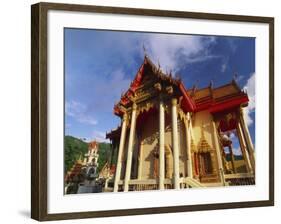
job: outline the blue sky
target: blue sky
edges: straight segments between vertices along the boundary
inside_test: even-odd
[[[250,103],[246,111],[247,121],[253,141],[254,140],[255,116],[255,104],[254,100],[255,90],[255,38],[212,36],[184,35],[149,33],[108,31],[88,29],[75,29],[65,28],[65,134],[89,140],[95,139],[99,141],[105,141],[105,133],[117,127],[121,120],[113,114],[113,106],[120,98],[122,92],[126,91],[143,61],[144,53],[143,46],[145,46],[147,54],[155,64],[159,63],[164,72],[169,71],[182,78],[186,88],[190,88],[196,83],[199,88],[207,86],[212,79],[214,86],[222,85],[231,81],[235,73],[239,86],[246,89],[250,98]]]

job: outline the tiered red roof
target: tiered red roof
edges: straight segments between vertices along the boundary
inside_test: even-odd
[[[193,88],[187,91],[182,81],[179,79],[174,78],[171,74],[165,74],[159,69],[161,68],[155,66],[147,56],[145,56],[144,61],[137,73],[134,79],[131,83],[129,89],[122,96],[120,100],[114,107],[114,113],[119,116],[124,115],[119,105],[126,106],[131,103],[130,99],[133,95],[136,90],[142,82],[144,75],[150,73],[155,75],[162,80],[167,81],[176,86],[179,90],[182,96],[181,104],[181,108],[186,112],[196,112],[204,110],[208,110],[212,113],[214,113],[227,109],[239,106],[245,104],[249,101],[247,94],[241,90],[237,84],[234,80],[230,83],[226,85],[215,88],[211,85],[205,88],[199,89]]]
[[[194,101],[196,106],[194,111],[197,112],[197,111],[208,110],[212,113],[216,113],[238,107],[241,105],[245,105],[248,103],[249,99],[246,93],[240,89],[235,80],[232,80],[232,82],[223,86],[218,87],[213,89],[212,84],[208,87],[200,89],[193,88],[193,89],[187,91],[190,98]]]
[[[82,165],[82,161],[78,160],[77,160],[69,172],[67,172],[67,174],[65,176],[65,180],[66,182],[72,180],[73,177],[77,176],[81,173]]]
[[[98,148],[98,142],[94,140],[94,141],[88,143],[89,148]]]
[[[142,82],[143,78],[145,74],[151,73],[161,79],[167,81],[176,86],[177,86],[180,91],[183,98],[181,102],[181,104],[182,108],[186,111],[192,111],[196,108],[194,103],[188,95],[183,83],[180,79],[173,78],[171,74],[166,74],[161,71],[160,68],[156,67],[147,56],[145,56],[144,61],[137,73],[134,79],[131,83],[129,89],[122,95],[120,100],[114,107],[114,113],[119,116],[123,114],[123,113],[119,106],[121,105],[125,106],[132,102],[131,101],[130,99],[133,95]]]

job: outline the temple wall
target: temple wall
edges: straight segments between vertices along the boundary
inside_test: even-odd
[[[142,124],[141,133],[141,138],[143,143],[142,152],[142,156],[141,179],[154,179],[154,161],[153,150],[155,150],[157,146],[159,130],[158,131],[159,123],[158,118],[155,113],[154,115],[149,116],[144,124]]]
[[[159,121],[158,114],[154,114],[147,118],[146,123],[142,124],[141,133],[141,140],[143,143],[142,151],[142,155],[141,179],[155,179],[154,172],[154,162],[155,164],[153,153],[154,149],[158,150]],[[183,122],[179,120],[178,138],[179,136],[179,156],[180,176],[187,177],[187,163],[186,144],[186,140],[185,127]],[[170,120],[168,115],[166,113],[165,128],[165,145],[169,145],[172,150],[172,137]]]
[[[179,155],[180,177],[187,177],[187,153],[186,136],[186,132],[184,123],[181,119],[178,123],[179,128],[178,126],[179,135],[178,133],[179,139]]]
[[[155,165],[155,159],[153,154],[154,150],[158,150],[159,121],[158,114],[153,114],[146,119],[141,128],[138,127],[138,134],[136,131],[133,148],[132,166],[131,177],[133,179],[138,178],[139,156],[139,150],[142,150],[141,155],[141,164],[140,179],[155,179],[155,166],[158,168],[157,164]],[[180,177],[187,177],[187,155],[185,126],[183,120],[178,120],[178,125],[179,159],[179,163]],[[170,146],[172,151],[172,137],[171,122],[170,118],[168,114],[166,114],[165,125],[165,145]],[[125,175],[129,135],[129,129],[126,134],[126,138],[122,160],[121,175],[121,179],[124,179]],[[194,133],[199,131],[200,127],[194,126]],[[142,147],[140,148],[140,144],[142,141]],[[173,151],[171,159],[173,161]],[[200,139],[200,135],[196,134]],[[207,136],[207,133],[204,134]],[[164,153],[167,154],[167,152]]]
[[[202,136],[202,131],[204,131],[205,138],[208,143],[212,149],[214,149],[211,154],[211,155],[213,162],[213,173],[217,173],[218,168],[218,164],[215,147],[215,138],[217,138],[213,130],[213,126],[212,124],[213,118],[211,114],[206,110],[205,111],[201,111],[194,114],[192,125],[193,123],[193,130],[194,142],[196,146],[197,147],[199,143]]]
[[[209,144],[212,148],[215,148],[215,143],[213,137],[213,132],[212,121],[213,119],[211,114],[207,111],[201,111],[194,114],[192,125],[193,123],[193,130],[194,142],[196,146],[197,146],[202,136],[202,126],[204,132],[205,138]]]
[[[131,177],[132,179],[136,179],[137,178],[138,170],[138,155],[139,151],[140,141],[136,132],[135,136],[133,148],[132,162],[132,166]]]

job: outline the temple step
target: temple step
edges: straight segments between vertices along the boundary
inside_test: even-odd
[[[216,175],[208,175],[206,176],[202,176],[200,179],[201,182],[206,183],[213,183],[218,182],[218,176]]]
[[[186,182],[191,188],[196,187],[205,187],[204,184],[203,184],[196,180],[192,178],[188,177],[186,178]]]

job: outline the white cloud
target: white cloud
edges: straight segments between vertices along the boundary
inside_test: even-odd
[[[224,73],[226,71],[227,65],[225,61],[221,66],[221,72]]]
[[[236,138],[235,134],[232,132],[231,131],[229,138],[233,140],[234,139]]]
[[[90,135],[81,137],[81,136],[76,138],[78,138],[85,142],[89,143],[90,142],[95,140],[95,141],[99,142],[103,142],[110,143],[110,140],[108,139],[106,139],[106,133],[101,131],[95,130],[91,132]]]
[[[235,39],[233,38],[228,38],[226,39],[230,48],[233,53],[236,52],[237,48],[237,45],[235,43]]]
[[[93,131],[92,136],[93,134],[93,139],[91,140],[95,140],[99,142],[105,142],[109,143],[109,139],[106,139],[106,133],[101,131]]]
[[[179,35],[175,38],[165,35],[151,35],[143,40],[144,44],[150,58],[155,62],[160,62],[161,67],[164,71],[168,70],[172,70],[173,72],[177,72],[181,66],[203,61],[211,59],[218,56],[210,55],[209,52],[209,47],[216,42],[215,37],[203,37],[195,36]]]
[[[232,148],[233,154],[236,155],[242,155],[241,150],[240,148]]]
[[[86,105],[83,104],[79,102],[75,101],[69,101],[71,102],[66,102],[65,107],[65,111],[66,115],[67,115],[76,119],[78,122],[86,124],[95,125],[98,123],[97,120],[87,114],[86,115],[87,109]]]
[[[237,79],[236,77],[236,82],[240,82],[244,77],[243,75],[238,75]]]
[[[119,68],[109,74],[104,75],[110,78],[106,79],[96,78],[94,82],[91,83],[91,87],[93,95],[97,97],[93,98],[92,97],[91,103],[88,108],[90,113],[97,112],[112,112],[114,104],[115,103],[120,99],[121,95],[121,93],[126,91],[127,90],[129,86],[131,81],[130,79],[125,77],[125,74],[122,69]],[[95,77],[97,76],[96,74]]]
[[[243,108],[245,116],[245,119],[248,126],[250,126],[253,122],[253,120],[250,116],[251,113],[254,112],[255,108],[255,73],[253,73],[247,81],[247,82],[243,89],[247,92],[249,99],[249,103],[247,107]]]

